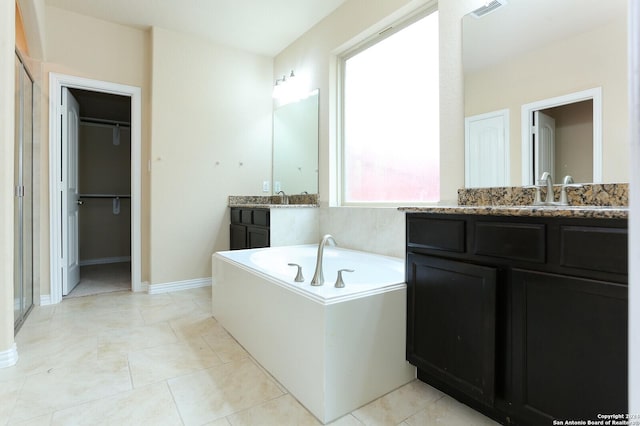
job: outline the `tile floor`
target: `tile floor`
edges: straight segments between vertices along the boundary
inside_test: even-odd
[[[131,262],[119,262],[106,264],[88,265],[80,267],[80,282],[69,294],[66,298],[81,297],[131,289]]]
[[[153,295],[140,293],[120,292],[66,299],[59,305],[35,307],[16,338],[20,358],[16,366],[0,370],[0,425],[210,425],[214,426],[257,425],[316,425],[321,424],[246,353],[243,349],[211,316],[211,292],[209,287],[178,292]],[[334,425],[488,425],[496,423],[420,381],[414,381],[335,421]]]

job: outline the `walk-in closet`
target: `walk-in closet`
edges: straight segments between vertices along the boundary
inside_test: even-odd
[[[130,127],[131,105],[129,97],[75,89],[70,89],[71,93],[78,103],[80,115],[78,137],[78,241],[80,272],[80,281],[66,297],[76,297],[131,289],[131,136]]]
[[[15,62],[15,140],[14,181],[15,194],[14,211],[14,317],[14,326],[16,331],[20,328],[33,305],[33,216],[33,181],[33,80],[18,53],[16,53]]]

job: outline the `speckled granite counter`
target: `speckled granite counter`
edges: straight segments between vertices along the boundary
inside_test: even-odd
[[[628,207],[595,206],[555,206],[551,207],[543,206],[434,206],[432,207],[402,207],[398,209],[410,213],[453,214],[508,216],[549,217],[568,217],[585,218],[608,219],[624,219],[628,218]]]
[[[263,208],[267,209],[276,208],[318,208],[319,206],[317,194],[304,194],[300,195],[287,195],[288,203],[283,205],[283,199],[280,195],[266,196],[229,196],[228,205],[230,207],[249,208]]]
[[[619,218],[628,219],[628,183],[612,183],[610,184],[584,184],[577,187],[566,188],[570,206],[533,206],[535,189],[528,187],[463,188],[458,190],[458,205],[450,206],[416,207],[402,207],[398,210],[414,213],[451,214],[461,214],[507,216],[568,217],[606,219]],[[559,200],[561,185],[554,185],[554,199]],[[541,196],[543,200],[546,194],[546,188],[541,188]]]

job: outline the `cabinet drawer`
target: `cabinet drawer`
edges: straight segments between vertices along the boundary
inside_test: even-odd
[[[560,264],[566,267],[622,274],[628,274],[628,233],[626,228],[614,228],[579,226],[560,226]]]
[[[432,219],[410,218],[407,222],[407,242],[410,247],[420,247],[438,250],[457,252],[465,252],[465,220]]]
[[[478,255],[495,257],[507,259],[540,263],[544,263],[546,259],[545,230],[545,224],[502,223],[492,222],[476,222],[475,235],[474,254]]]
[[[253,213],[253,223],[254,225],[263,226],[269,226],[269,210],[254,210]]]

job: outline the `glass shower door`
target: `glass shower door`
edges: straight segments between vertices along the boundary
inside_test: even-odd
[[[33,304],[33,81],[16,53],[15,100],[15,153],[14,176],[15,185],[14,230],[14,324],[16,330],[21,326]]]

